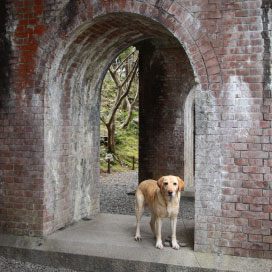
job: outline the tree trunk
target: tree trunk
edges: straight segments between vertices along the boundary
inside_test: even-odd
[[[128,108],[128,98],[126,97],[123,101],[122,109],[125,110],[129,109]]]
[[[131,104],[128,103],[127,105],[128,115],[124,123],[122,124],[121,129],[123,129],[127,127],[131,120],[132,116],[132,112],[133,108]]]
[[[126,128],[131,121],[132,117],[132,113],[135,105],[137,101],[139,93],[139,85],[137,91],[137,92],[135,96],[134,100],[131,104],[129,101],[127,97],[126,96],[127,106],[128,115],[124,123],[122,124],[121,129],[122,129]]]
[[[108,125],[107,123],[108,137],[108,146],[107,144],[108,152],[110,153],[114,153],[115,151],[115,120],[113,119]]]

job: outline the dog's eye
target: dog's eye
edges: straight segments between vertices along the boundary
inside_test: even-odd
[[[175,182],[172,184],[176,186],[178,184]]]
[[[167,186],[168,184],[168,182],[165,182],[164,185]]]

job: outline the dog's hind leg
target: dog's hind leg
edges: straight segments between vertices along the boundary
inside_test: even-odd
[[[150,210],[151,215],[150,226],[152,231],[154,235],[155,238],[156,236],[155,229],[155,225],[156,215],[151,211]]]
[[[141,240],[140,229],[140,222],[143,210],[144,204],[144,196],[140,190],[137,190],[136,193],[135,198],[135,202],[136,220],[136,232],[135,239],[136,241],[140,241]]]

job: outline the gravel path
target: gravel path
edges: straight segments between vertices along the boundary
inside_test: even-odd
[[[128,193],[135,191],[137,187],[138,183],[138,172],[127,172],[125,173],[118,173],[101,177],[101,194],[100,198],[101,198],[100,204],[102,213],[108,213],[130,215],[135,215],[134,200],[134,195],[128,195]],[[26,262],[20,262],[12,259],[8,259],[0,256],[0,271],[3,272],[76,272],[78,271],[61,268],[56,268],[34,264]],[[194,203],[193,199],[189,198],[181,198],[181,208],[179,214],[179,218],[181,217],[184,219],[194,219]],[[143,215],[150,215],[147,208]]]
[[[135,191],[138,185],[138,172],[126,172],[124,173],[118,173],[106,176],[101,178],[101,187],[100,204],[101,212],[104,213],[120,214],[129,215],[135,215],[134,200],[134,195],[128,195],[128,193]],[[194,219],[194,199],[185,197],[187,198],[181,198],[180,209],[178,217],[185,219]],[[150,215],[147,208],[143,215]]]
[[[78,271],[62,268],[55,268],[47,266],[40,265],[34,264],[27,262],[23,262],[17,261],[13,259],[8,259],[0,256],[0,271],[3,272],[76,272]]]

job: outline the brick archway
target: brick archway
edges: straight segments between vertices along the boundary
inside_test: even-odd
[[[213,77],[219,73],[219,67],[210,42],[197,26],[199,25],[198,21],[181,6],[175,4],[171,5],[156,6],[134,1],[125,4],[118,1],[111,1],[107,4],[101,3],[94,5],[87,3],[75,6],[78,10],[74,17],[67,12],[73,7],[68,4],[52,26],[42,37],[50,38],[40,45],[43,52],[40,57],[40,65],[38,69],[41,74],[36,77],[41,78],[45,89],[44,149],[45,165],[45,201],[46,216],[43,227],[44,233],[49,233],[74,220],[90,216],[99,212],[99,191],[97,182],[99,175],[99,152],[98,148],[99,122],[99,94],[100,86],[107,68],[115,56],[128,46],[142,40],[160,37],[176,37],[185,49],[192,65],[194,73],[201,85],[203,91],[208,89],[209,81],[213,81]],[[205,65],[205,59],[209,60],[209,65]]]
[[[99,192],[97,184],[99,172],[98,127],[99,89],[107,68],[116,55],[130,45],[143,40],[160,37],[176,39],[184,49],[190,62],[195,77],[201,87],[201,91],[196,99],[199,117],[196,143],[201,142],[200,150],[210,149],[210,143],[206,145],[207,125],[207,112],[211,111],[216,100],[211,89],[218,91],[222,83],[218,60],[211,42],[200,22],[193,13],[174,1],[95,1],[67,1],[56,5],[56,13],[44,23],[41,18],[41,8],[45,9],[44,14],[50,13],[50,7],[36,6],[37,22],[31,33],[35,43],[21,48],[18,41],[18,55],[25,59],[30,49],[34,60],[27,63],[26,74],[22,74],[16,83],[21,93],[14,99],[21,107],[22,113],[32,103],[41,116],[30,137],[38,141],[33,158],[39,158],[39,173],[32,173],[37,183],[33,187],[34,200],[29,196],[32,209],[28,216],[21,219],[23,223],[7,230],[11,232],[29,235],[46,235],[76,220],[99,212]],[[196,183],[200,180],[199,186],[204,186],[209,174],[216,181],[217,169],[212,174],[207,167],[204,180],[196,176]],[[199,249],[206,249],[204,237],[204,248],[200,229],[196,229],[196,243],[200,245]],[[210,205],[220,209],[221,202],[217,199]],[[201,222],[201,208],[197,209],[197,222]],[[197,203],[202,206],[199,189],[196,195]],[[211,167],[220,166],[220,162],[216,162]],[[197,166],[196,172],[199,173],[203,170]],[[24,175],[22,182],[26,179]],[[219,189],[217,184],[215,190]]]

